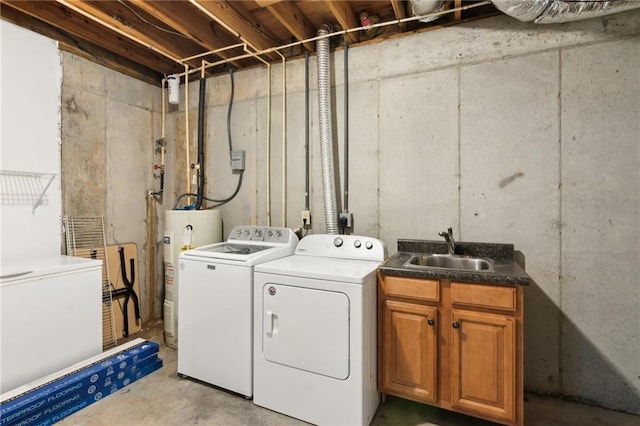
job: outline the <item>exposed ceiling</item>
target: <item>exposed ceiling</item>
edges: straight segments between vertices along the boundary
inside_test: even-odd
[[[204,60],[213,65],[206,69],[209,75],[224,71],[224,62],[228,61],[237,69],[261,65],[263,63],[248,52],[264,52],[259,58],[269,62],[279,62],[282,56],[292,58],[315,51],[315,41],[306,41],[316,36],[317,30],[325,24],[329,24],[333,32],[345,31],[338,37],[332,37],[332,47],[343,45],[345,39],[350,46],[456,24],[464,21],[493,15],[498,13],[489,1],[452,0],[443,2],[444,8],[436,21],[425,23],[414,18],[408,1],[402,0],[199,0],[105,0],[101,1],[69,0],[27,1],[23,0],[1,0],[0,14],[3,19],[59,41],[61,49],[67,50],[139,79],[158,84],[165,75],[185,72],[185,64],[192,68],[199,68]]]

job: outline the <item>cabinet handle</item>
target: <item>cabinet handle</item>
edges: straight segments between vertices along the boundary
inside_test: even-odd
[[[460,326],[459,322],[455,321],[452,324],[453,328],[458,329]]]
[[[429,326],[433,326],[435,323],[434,319],[433,318],[429,318],[427,321],[427,322]]]

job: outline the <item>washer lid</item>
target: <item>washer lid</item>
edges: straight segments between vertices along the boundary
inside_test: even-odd
[[[361,284],[365,278],[376,271],[380,263],[379,261],[372,261],[331,258],[303,255],[294,255],[260,264],[255,267],[255,272],[259,272],[297,277],[310,278]]]

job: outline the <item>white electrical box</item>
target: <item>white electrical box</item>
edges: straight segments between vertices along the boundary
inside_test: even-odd
[[[245,151],[243,150],[235,150],[231,152],[231,167],[232,171],[243,171],[245,168]]]

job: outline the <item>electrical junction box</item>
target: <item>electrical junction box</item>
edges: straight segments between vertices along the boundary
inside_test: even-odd
[[[235,150],[231,152],[231,167],[232,171],[244,171],[245,167],[245,151],[243,150]]]

